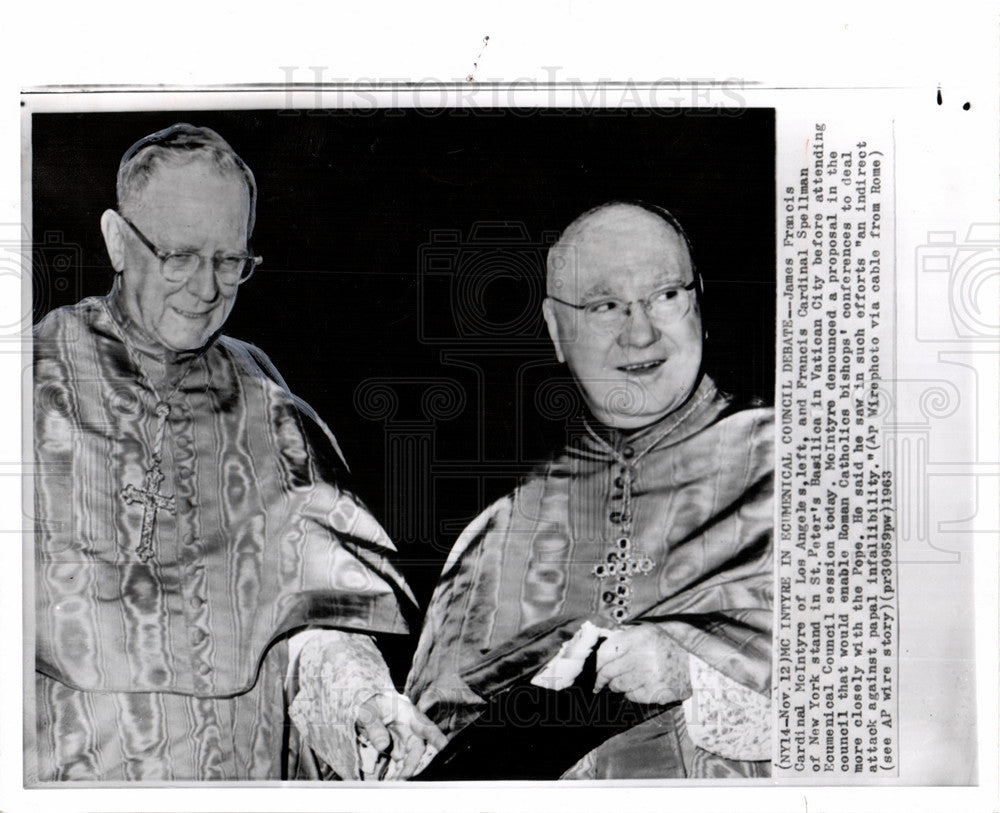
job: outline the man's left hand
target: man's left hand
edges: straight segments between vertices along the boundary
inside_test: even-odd
[[[440,749],[447,743],[447,739],[434,723],[413,705],[409,698],[394,691],[381,691],[358,707],[357,728],[360,742],[369,744],[377,754],[362,755],[361,773],[363,779],[400,780],[410,778],[423,770]]]
[[[658,627],[650,622],[619,628],[609,635],[597,650],[597,674],[594,689],[595,694],[606,686],[611,690],[620,693],[633,702],[648,704],[655,703],[664,705],[686,699],[691,693],[688,654]]]

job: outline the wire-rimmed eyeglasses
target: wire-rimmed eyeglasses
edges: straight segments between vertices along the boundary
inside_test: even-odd
[[[583,311],[588,325],[594,329],[615,332],[620,331],[631,317],[634,305],[640,305],[652,323],[665,326],[683,319],[691,309],[692,292],[698,287],[695,279],[690,284],[665,286],[654,291],[645,297],[628,302],[612,297],[605,297],[582,303],[572,303],[551,295],[548,298],[568,307]]]
[[[201,266],[203,259],[211,264],[219,284],[228,288],[233,288],[247,281],[252,275],[256,267],[263,262],[263,258],[252,253],[214,255],[210,258],[194,251],[169,251],[159,248],[143,234],[141,230],[124,215],[119,215],[140,240],[160,262],[160,270],[162,275],[168,282],[179,283],[187,281]]]

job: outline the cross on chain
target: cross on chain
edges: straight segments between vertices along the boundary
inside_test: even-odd
[[[166,418],[169,414],[170,408],[166,403],[161,402],[155,407],[158,420],[155,445],[152,456],[152,464],[145,472],[142,489],[130,483],[120,493],[126,504],[142,504],[144,508],[139,545],[135,549],[141,561],[146,562],[153,556],[153,537],[157,510],[162,509],[172,514],[176,513],[176,500],[174,496],[168,496],[158,493],[159,488],[165,477],[160,467],[162,459],[162,446],[164,437]]]

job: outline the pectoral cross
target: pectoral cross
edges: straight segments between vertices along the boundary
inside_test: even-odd
[[[145,473],[142,488],[129,483],[121,492],[121,496],[127,504],[144,504],[144,509],[139,544],[135,550],[141,561],[146,562],[153,556],[153,538],[157,511],[161,509],[176,514],[176,501],[174,496],[167,496],[159,493],[159,488],[165,477],[161,469],[163,440],[165,431],[166,418],[169,414],[170,408],[166,403],[160,402],[155,409],[158,421],[156,439],[152,456],[152,464]]]
[[[611,611],[612,618],[619,624],[628,617],[631,600],[633,577],[650,574],[655,564],[649,557],[633,550],[631,540],[623,535],[613,543],[612,550],[606,555],[606,562],[594,566],[592,572],[601,581],[602,599]],[[606,583],[605,579],[614,581]]]

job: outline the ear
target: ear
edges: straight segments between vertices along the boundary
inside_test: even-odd
[[[100,222],[102,232],[110,260],[115,272],[120,274],[125,268],[125,245],[123,227],[120,217],[115,211],[108,209],[102,214]]]
[[[565,363],[565,358],[561,346],[560,333],[552,302],[550,299],[546,298],[542,304],[542,308],[543,314],[551,340],[553,343],[557,358],[560,363]]]

